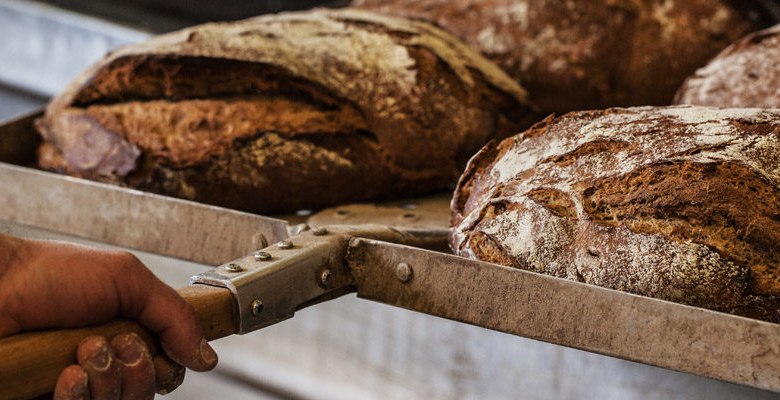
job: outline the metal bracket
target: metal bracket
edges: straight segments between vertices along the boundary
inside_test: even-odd
[[[306,306],[354,291],[352,276],[345,262],[345,254],[349,235],[342,233],[332,233],[325,229],[320,228],[308,231],[255,252],[246,257],[238,259],[191,278],[190,283],[206,284],[226,288],[232,292],[239,311],[239,321],[238,334],[244,334],[271,325],[292,317],[295,311]]]
[[[358,237],[367,240],[382,240],[426,248],[439,248],[446,246],[447,231],[418,229],[402,230],[375,225],[358,226],[333,226],[310,229],[304,226],[299,234],[241,258],[219,266],[212,270],[191,278],[190,284],[205,284],[226,288],[232,292],[239,311],[239,325],[236,332],[243,334],[271,325],[292,317],[296,310],[355,291],[354,279],[346,261],[348,248],[351,238]]]

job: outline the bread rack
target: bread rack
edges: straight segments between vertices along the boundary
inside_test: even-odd
[[[403,202],[378,205],[367,204],[342,206],[322,211],[305,218],[287,217],[303,224],[289,225],[285,219],[270,218],[82,180],[31,168],[38,140],[33,128],[34,114],[0,125],[0,221],[52,230],[107,243],[220,267],[193,278],[193,285],[181,292],[194,304],[209,339],[252,331],[291,317],[296,310],[355,291],[358,297],[524,337],[744,385],[780,392],[780,325],[649,298],[463,258],[445,253],[449,210],[446,195],[417,200],[413,210]],[[0,382],[21,382],[0,387],[0,398],[30,398],[51,390],[59,370],[69,362],[76,344],[88,333],[142,329],[127,321],[94,328],[28,334],[0,339]],[[64,348],[51,343],[68,343]]]

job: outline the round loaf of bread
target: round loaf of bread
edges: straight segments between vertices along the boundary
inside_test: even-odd
[[[688,78],[676,94],[674,104],[688,104],[721,107],[739,107],[780,108],[780,49],[780,24],[773,27],[751,34],[733,44],[723,51],[704,67]]]
[[[458,36],[497,63],[529,91],[532,101],[547,113],[632,105],[668,105],[684,79],[733,41],[768,24],[768,12],[755,1],[703,0],[600,0],[578,1],[540,0],[352,0],[354,6],[393,15],[431,20]]]
[[[457,39],[430,24],[347,10],[278,14],[232,23],[207,24],[164,35],[117,50],[79,76],[65,92],[53,99],[37,126],[45,141],[39,152],[40,166],[83,177],[253,212],[267,213],[319,207],[346,202],[408,196],[439,190],[454,184],[468,159],[490,139],[512,135],[539,120],[521,87],[493,64]]]
[[[638,294],[780,322],[780,190],[780,111],[749,109],[720,109],[682,106],[663,108],[648,107],[571,113],[557,118],[550,117],[522,134],[483,148],[470,162],[457,187],[453,201],[451,245],[456,254]]]

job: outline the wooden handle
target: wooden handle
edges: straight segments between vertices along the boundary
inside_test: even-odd
[[[117,320],[104,325],[74,329],[40,331],[27,333],[0,339],[0,399],[27,399],[52,392],[61,371],[68,366],[76,362],[76,349],[81,340],[90,335],[100,335],[109,338],[121,333],[130,332],[138,333],[149,346],[153,356],[159,353],[157,339],[150,332],[133,321],[125,320]],[[193,306],[204,334],[209,341],[236,333],[237,315],[231,293],[226,289],[203,285],[193,285],[178,290],[179,294]]]

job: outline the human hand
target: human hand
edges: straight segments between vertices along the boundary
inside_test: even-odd
[[[130,253],[95,249],[66,243],[25,240],[0,234],[0,337],[35,329],[59,327],[64,328],[104,323],[119,316],[135,320],[158,335],[165,354],[154,358],[136,334],[121,334],[110,340],[98,337],[87,338],[80,345],[77,354],[78,364],[64,369],[58,381],[54,398],[63,399],[90,398],[94,400],[128,398],[152,398],[155,390],[164,393],[176,388],[183,379],[183,366],[198,371],[208,370],[216,366],[217,356],[203,338],[191,307],[172,289],[158,279]]]

